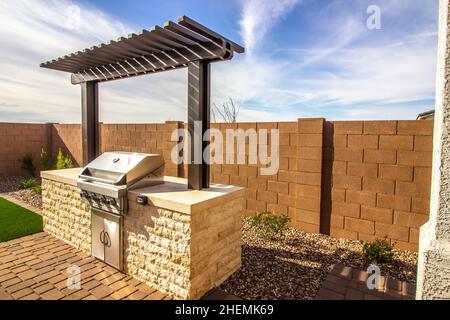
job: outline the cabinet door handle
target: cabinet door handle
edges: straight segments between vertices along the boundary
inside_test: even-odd
[[[105,231],[104,234],[104,241],[105,239],[104,245],[110,247],[111,243],[110,238],[108,232]]]
[[[106,244],[104,242],[104,238],[105,232],[103,229],[100,233],[100,241],[102,244]]]

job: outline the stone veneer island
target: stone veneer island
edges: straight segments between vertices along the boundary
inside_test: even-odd
[[[165,176],[165,184],[128,191],[128,210],[123,216],[123,258],[124,272],[164,293],[171,295],[176,299],[198,299],[211,289],[219,285],[241,267],[241,213],[244,203],[244,189],[238,187],[212,184],[209,189],[197,190],[189,190],[185,179]],[[47,171],[41,172],[42,182],[43,215],[44,231],[87,253],[91,254],[91,214],[89,204],[82,202],[80,196],[80,190],[75,184],[81,168]],[[136,204],[136,195],[146,195],[149,201],[147,205]]]

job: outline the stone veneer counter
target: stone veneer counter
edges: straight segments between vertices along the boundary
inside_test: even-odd
[[[241,266],[241,213],[244,203],[244,189],[232,186],[212,184],[210,188],[202,190],[188,190],[185,178],[165,177],[165,184],[128,191],[128,210],[123,217],[123,229],[124,271],[151,286],[178,299],[198,299],[215,286],[219,285]],[[61,170],[47,171],[41,173],[42,183],[44,230],[49,233],[90,254],[91,244],[90,206],[80,200],[79,190],[76,186],[76,180],[81,168]],[[135,200],[138,195],[148,196],[148,205],[138,205]]]

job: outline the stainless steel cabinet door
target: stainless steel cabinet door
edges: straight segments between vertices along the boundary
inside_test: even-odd
[[[119,269],[122,269],[122,234],[121,221],[122,217],[117,215],[109,214],[105,214],[104,225],[105,230],[104,239],[105,262]]]
[[[91,212],[91,229],[92,255],[97,258],[103,261],[105,259],[103,239],[104,237],[104,215],[101,211],[93,210]]]
[[[122,259],[123,255],[122,250],[123,250],[122,239],[122,217],[117,215],[108,213],[100,210],[93,209],[91,210],[92,236],[92,255],[97,258],[122,271],[123,264]]]

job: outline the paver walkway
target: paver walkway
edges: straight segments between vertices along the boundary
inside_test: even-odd
[[[155,300],[172,299],[167,295],[163,294],[154,289],[127,275],[51,236],[43,232],[6,242],[0,243],[0,300],[9,299],[35,300],[39,299],[52,300],[66,299],[73,300],[96,300],[100,299],[109,300],[129,299],[138,300]],[[68,289],[67,284],[68,277],[67,268],[74,264],[81,269],[81,289]]]
[[[415,285],[404,281],[400,281],[388,276],[381,276],[380,281],[380,288],[371,290],[367,288],[367,281],[368,275],[366,271],[356,270],[337,263],[332,269],[324,281],[315,299],[319,300],[412,300],[415,292]]]

